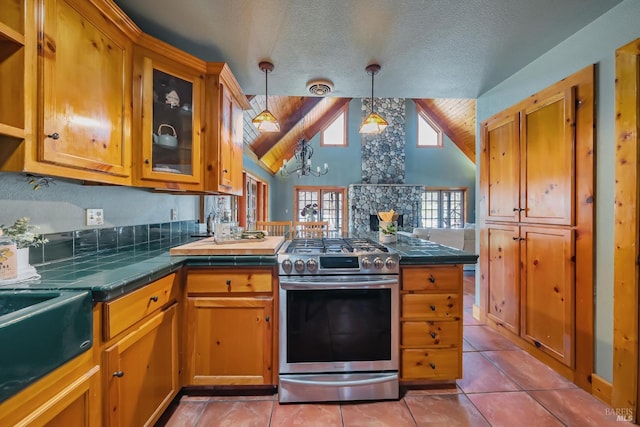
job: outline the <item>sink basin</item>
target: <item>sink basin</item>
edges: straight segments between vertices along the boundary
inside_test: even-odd
[[[90,348],[92,344],[92,305],[91,294],[87,291],[0,291],[0,367],[0,403],[35,381]]]

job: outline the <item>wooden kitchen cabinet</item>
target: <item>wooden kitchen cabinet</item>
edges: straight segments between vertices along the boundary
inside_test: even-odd
[[[101,412],[100,395],[100,367],[93,364],[91,351],[89,350],[55,370],[0,405],[0,425],[7,426],[33,426],[66,427],[70,426],[89,427],[100,425]]]
[[[272,269],[258,268],[232,269],[190,269],[187,274],[186,287],[186,304],[185,313],[188,332],[186,339],[185,363],[186,381],[187,385],[259,385],[272,384],[274,380],[272,369],[275,358],[273,301],[274,278]]]
[[[134,126],[133,138],[136,148],[134,155],[134,178],[135,185],[176,190],[202,190],[202,162],[201,158],[202,142],[201,118],[203,113],[203,96],[205,63],[175,48],[147,35],[143,35],[136,41],[134,59]]]
[[[226,63],[208,63],[206,86],[206,145],[205,190],[210,191],[236,195],[242,195],[243,191],[243,110],[251,108]]]
[[[132,292],[100,305],[100,325],[97,329],[103,375],[103,425],[121,426],[136,425],[153,425],[169,405],[180,389],[179,378],[179,338],[178,331],[180,286],[177,273],[172,273]]]
[[[462,265],[435,265],[433,266],[402,266],[401,271],[401,317],[400,325],[401,329],[400,346],[401,354],[400,379],[405,382],[431,380],[441,380],[452,381],[462,377]]]
[[[135,31],[131,23],[113,3],[107,0],[86,1],[72,0],[11,1],[3,5],[0,15],[0,126],[0,169],[4,171],[23,172],[125,185],[131,183],[131,38]]]

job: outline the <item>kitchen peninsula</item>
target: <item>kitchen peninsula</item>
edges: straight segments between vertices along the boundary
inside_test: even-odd
[[[275,245],[271,254],[221,255],[169,255],[172,247],[191,244],[195,241],[186,234],[179,239],[168,240],[163,244],[146,244],[117,249],[109,249],[69,260],[38,266],[41,280],[2,288],[2,292],[28,292],[40,290],[88,290],[93,300],[93,343],[91,349],[24,388],[0,404],[0,424],[12,424],[34,414],[57,416],[61,400],[67,406],[82,401],[87,411],[106,425],[138,425],[155,422],[183,387],[233,385],[275,388],[277,383],[278,349],[277,341],[278,283],[276,253],[280,244]],[[478,256],[419,239],[399,235],[397,243],[388,246],[400,255],[401,382],[428,385],[433,381],[453,381],[461,377],[462,303],[462,265],[476,262]]]

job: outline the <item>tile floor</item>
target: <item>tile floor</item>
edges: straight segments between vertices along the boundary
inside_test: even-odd
[[[169,408],[158,425],[164,426],[195,427],[223,426],[236,427],[299,426],[392,427],[415,426],[599,426],[621,426],[623,422],[617,420],[613,410],[472,317],[471,306],[473,302],[474,278],[473,273],[465,273],[463,379],[457,381],[457,387],[434,390],[407,390],[399,401],[389,401],[365,403],[319,404],[278,404],[277,395],[261,396],[182,396],[178,404]]]

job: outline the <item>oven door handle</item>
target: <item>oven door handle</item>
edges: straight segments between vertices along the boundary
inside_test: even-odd
[[[280,279],[280,288],[288,290],[311,289],[335,289],[376,287],[387,286],[393,286],[398,284],[398,278],[393,278],[391,279],[379,279],[368,281],[360,281],[356,280],[350,281],[320,280],[308,281],[284,280]]]
[[[329,386],[333,387],[338,386],[356,386],[369,385],[388,382],[397,378],[397,373],[394,372],[384,376],[377,376],[373,378],[369,378],[360,380],[335,380],[325,379],[321,380],[301,379],[281,376],[280,379],[284,381],[303,385],[324,386]]]

